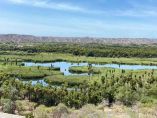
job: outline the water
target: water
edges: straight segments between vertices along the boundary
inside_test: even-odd
[[[85,75],[89,75],[86,73],[78,74],[69,72],[69,68],[72,67],[76,66],[80,67],[84,66],[88,66],[88,63],[78,63],[64,62],[60,62],[44,63],[38,63],[28,62],[24,62],[24,65],[28,67],[35,66],[50,67],[52,66],[56,68],[56,67],[59,68],[60,68],[60,72],[62,72],[65,76],[74,75],[78,75],[80,76]],[[92,64],[92,67],[102,67],[100,68],[106,67],[118,69],[122,69],[133,70],[137,70],[152,69],[157,69],[157,66],[143,65],[132,65],[116,64]]]
[[[40,83],[44,86],[48,86],[48,84],[43,80],[45,79],[32,79],[31,82],[33,82],[30,84],[35,85],[38,83]],[[29,82],[31,80],[22,80],[24,83]]]
[[[43,79],[33,79],[35,80],[31,80],[32,83],[30,83],[34,86],[38,83],[40,83],[44,86],[48,86],[50,84],[46,83]],[[51,87],[57,88],[57,89],[62,87],[59,85],[51,85]],[[67,88],[67,90],[72,91],[70,90],[75,90],[75,88]],[[24,83],[30,82],[31,81],[29,80],[23,80]],[[18,78],[18,80],[19,80],[19,79]],[[79,90],[79,89],[78,88],[78,90]]]
[[[145,70],[145,69],[149,70],[153,69],[157,69],[157,66],[143,65],[127,65],[121,64],[123,65],[119,64],[105,64],[104,67],[107,67],[119,69],[132,70]]]
[[[60,68],[60,72],[61,72],[66,76],[72,75],[83,76],[88,75],[88,73],[80,73],[82,74],[71,73],[69,70],[70,67],[78,66],[79,67],[87,66],[90,64],[86,63],[78,63],[64,62],[60,62],[44,63],[40,63],[28,62],[24,62],[24,65],[28,67],[37,66],[47,67],[51,67],[52,66],[56,68]],[[92,67],[102,67],[100,68],[106,67],[118,69],[136,70],[152,69],[157,69],[157,66],[143,65],[132,65],[116,64],[92,64]],[[32,85],[34,85],[38,83],[39,82],[43,84],[45,86],[49,85],[42,79],[36,79],[34,80],[30,80],[32,81]],[[28,82],[27,80],[26,82]]]
[[[78,66],[86,66],[89,64],[87,63],[76,63],[64,62],[60,62],[46,63],[38,63],[28,62],[24,62],[24,65],[28,67],[37,66],[47,67],[51,67],[52,66],[56,68],[60,68],[60,72],[62,72],[65,76],[72,75],[81,75],[79,76],[84,75],[89,75],[87,73],[77,74],[69,72],[69,68],[71,67]]]

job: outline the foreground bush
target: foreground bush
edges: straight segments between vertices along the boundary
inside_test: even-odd
[[[1,101],[2,111],[6,113],[12,113],[13,114],[15,110],[15,105],[13,101],[9,99],[1,99]]]
[[[35,109],[37,105],[37,104],[33,102],[29,102],[28,100],[17,100],[16,103],[16,109],[18,113],[18,114],[26,116],[27,115],[31,114]]]
[[[36,108],[33,112],[33,116],[36,118],[49,118],[51,115],[53,111],[53,107],[47,107],[43,105],[40,105],[40,106]]]

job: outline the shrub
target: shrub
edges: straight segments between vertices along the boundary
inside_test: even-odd
[[[37,104],[33,102],[29,102],[28,100],[17,100],[16,103],[16,109],[20,115],[25,115],[26,116],[32,113],[35,108]]]
[[[54,117],[52,118],[64,118],[68,117],[69,112],[67,107],[63,104],[59,104],[54,111],[52,116]]]
[[[6,113],[14,113],[15,109],[15,105],[14,102],[9,99],[1,99],[2,111]]]
[[[39,105],[41,106],[37,107],[33,113],[34,117],[37,118],[50,118],[50,116],[52,113],[53,112],[53,108],[51,107],[49,108],[43,105]]]

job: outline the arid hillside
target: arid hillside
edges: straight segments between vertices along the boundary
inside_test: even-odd
[[[17,43],[28,42],[57,42],[74,43],[91,43],[108,44],[113,44],[128,45],[133,44],[140,45],[144,44],[148,45],[152,45],[157,44],[157,40],[155,39],[139,38],[102,38],[86,37],[43,37],[28,35],[9,34],[4,34],[6,35],[0,35],[0,42],[13,42]]]

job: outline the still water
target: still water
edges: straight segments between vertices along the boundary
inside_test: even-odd
[[[84,66],[88,66],[88,63],[78,63],[64,62],[60,62],[44,63],[38,63],[28,62],[24,62],[24,65],[28,67],[35,66],[50,67],[52,66],[56,68],[60,68],[60,72],[62,72],[65,76],[72,75],[88,75],[87,73],[77,74],[76,74],[69,72],[69,68],[72,67],[76,66],[80,67]],[[92,67],[106,67],[118,69],[122,69],[135,70],[151,69],[157,69],[157,66],[143,65],[134,65],[118,64],[92,64]]]
[[[71,73],[69,70],[70,67],[78,66],[79,67],[87,66],[90,64],[86,63],[80,63],[64,62],[60,62],[44,63],[40,63],[28,62],[24,62],[24,66],[29,67],[36,66],[49,67],[60,68],[60,73],[61,71],[64,75],[65,76],[74,75],[81,76],[88,75],[88,73],[77,74],[75,73]],[[157,69],[157,66],[143,65],[135,65],[119,64],[92,64],[92,67],[105,67],[119,69],[137,70],[152,69]],[[32,81],[32,85],[34,85],[38,82],[39,82],[46,86],[47,84],[43,79],[35,80],[37,79],[33,80]]]

